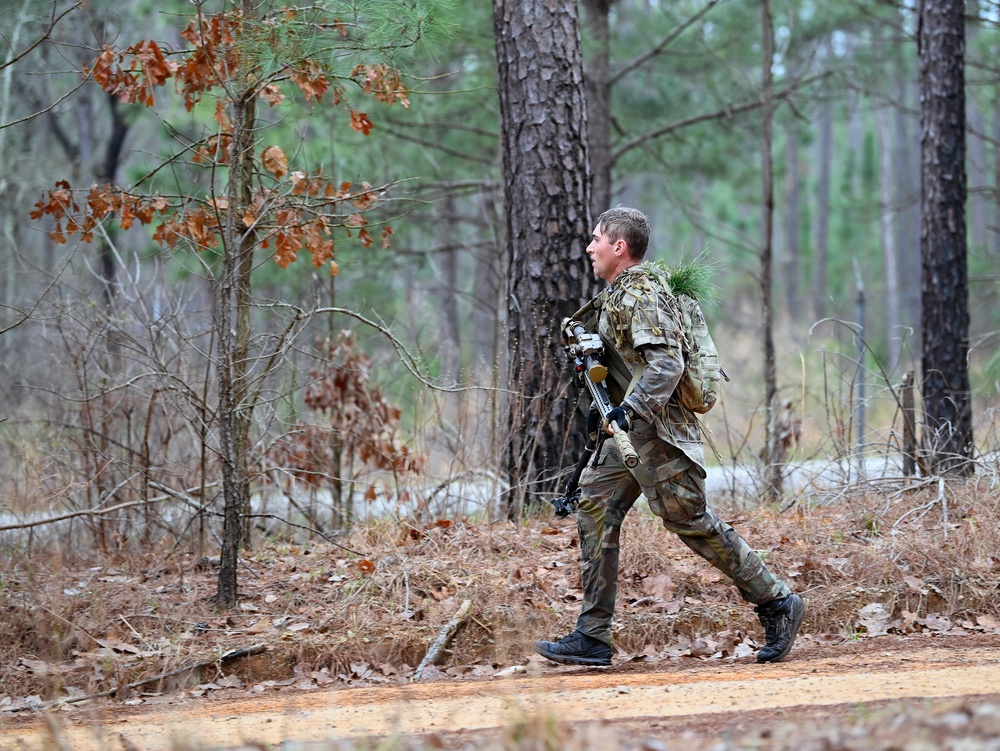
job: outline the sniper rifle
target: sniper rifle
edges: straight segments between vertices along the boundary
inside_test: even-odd
[[[587,388],[592,398],[593,405],[602,421],[614,409],[606,383],[608,369],[601,359],[605,348],[598,334],[587,332],[582,323],[565,317],[562,323],[562,331],[567,351],[574,362],[575,373],[581,384]],[[567,484],[563,496],[552,500],[557,516],[566,516],[574,509],[580,495],[579,478],[592,452],[596,461],[604,441],[609,436],[603,431],[599,431],[596,445],[589,444]],[[613,421],[608,423],[608,428],[624,464],[631,469],[638,465],[639,458],[626,431],[622,430]]]

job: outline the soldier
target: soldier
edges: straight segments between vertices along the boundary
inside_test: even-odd
[[[557,642],[536,641],[535,651],[554,662],[590,665],[609,665],[612,657],[612,625],[618,577],[620,528],[624,517],[642,492],[654,514],[692,550],[721,571],[736,586],[742,598],[753,605],[765,632],[765,645],[757,652],[757,662],[781,661],[789,653],[806,610],[804,600],[770,572],[756,552],[706,504],[705,459],[697,416],[682,404],[676,389],[685,368],[676,300],[643,263],[649,239],[648,219],[638,210],[620,207],[602,213],[587,249],[595,275],[611,285],[574,317],[603,339],[609,373],[607,381],[615,407],[600,424],[600,429],[612,433],[611,423],[627,433],[641,461],[634,469],[627,469],[609,441],[598,458],[583,470],[577,517],[580,541],[584,601],[575,630]],[[599,428],[593,411],[588,429],[594,439]]]

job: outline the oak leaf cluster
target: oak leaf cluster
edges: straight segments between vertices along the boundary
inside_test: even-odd
[[[282,86],[291,81],[309,104],[319,104],[327,96],[333,107],[346,99],[345,85],[352,83],[365,95],[387,104],[409,105],[408,92],[398,71],[385,64],[358,64],[343,78],[336,77],[315,59],[291,59],[283,69],[264,77],[246,50],[264,34],[277,34],[284,23],[286,34],[295,34],[292,25],[300,21],[294,11],[252,24],[237,10],[210,16],[199,14],[180,34],[192,48],[177,55],[148,39],[119,50],[107,44],[85,72],[104,90],[122,102],[156,106],[155,92],[171,81],[190,112],[210,93],[217,95],[214,117],[217,131],[190,145],[190,162],[214,168],[231,168],[235,138],[230,113],[235,82],[258,81],[248,92],[274,107],[286,99]],[[234,207],[248,231],[254,231],[259,249],[274,247],[274,260],[284,269],[296,260],[299,251],[307,250],[315,267],[327,266],[334,275],[339,268],[334,258],[334,231],[339,228],[368,247],[374,240],[362,212],[377,206],[382,192],[364,181],[360,187],[328,180],[321,173],[290,169],[287,155],[278,145],[270,144],[254,159],[256,188],[249,205]],[[125,230],[137,220],[144,225],[158,222],[151,237],[161,247],[172,249],[182,242],[198,251],[220,245],[229,201],[219,197],[145,195],[108,184],[92,187],[82,199],[66,180],[61,180],[35,204],[31,219],[51,218],[55,224],[49,235],[55,243],[65,243],[72,235],[90,243],[100,222],[115,218]],[[349,127],[367,136],[375,126],[367,113],[351,108]],[[345,25],[335,19],[327,26],[343,38],[349,34]],[[391,228],[383,225],[378,239],[388,248]]]

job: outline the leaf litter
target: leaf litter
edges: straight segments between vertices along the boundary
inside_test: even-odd
[[[9,667],[0,677],[0,711],[8,712],[104,694],[108,700],[158,704],[226,693],[252,694],[408,683],[432,641],[466,598],[473,607],[439,662],[424,669],[421,680],[475,680],[519,674],[526,669],[561,670],[532,654],[534,639],[557,637],[572,630],[581,602],[575,522],[541,514],[518,524],[467,519],[373,521],[357,527],[340,541],[363,557],[326,543],[267,542],[244,554],[238,609],[221,613],[213,607],[219,561],[165,549],[111,561],[79,550],[39,549],[8,565],[0,589],[0,658]],[[997,498],[971,490],[950,503],[947,536],[931,512],[893,525],[927,502],[920,492],[885,499],[846,495],[836,505],[798,506],[786,514],[769,507],[719,509],[810,604],[800,639],[826,645],[893,634],[1000,634]],[[753,612],[717,572],[695,557],[644,510],[636,510],[623,525],[616,637],[616,663],[751,659],[762,638]],[[218,660],[220,654],[260,643],[262,652],[228,664]],[[871,533],[873,508],[884,518],[885,536]],[[150,681],[129,692],[117,689],[140,681]],[[210,664],[185,672],[185,665]]]

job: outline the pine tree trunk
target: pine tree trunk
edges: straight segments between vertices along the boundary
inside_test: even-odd
[[[214,323],[218,341],[218,379],[219,399],[218,414],[224,509],[224,522],[216,605],[226,608],[235,607],[238,601],[237,580],[238,550],[249,542],[250,502],[248,465],[249,438],[252,410],[248,394],[248,362],[250,331],[251,275],[255,239],[242,222],[243,206],[250,205],[253,173],[253,143],[255,124],[255,98],[252,91],[235,96],[232,108],[233,139],[225,216],[223,262],[222,276],[216,282]]]
[[[801,251],[799,240],[801,224],[800,211],[801,177],[799,161],[799,135],[797,122],[791,122],[786,138],[787,176],[784,205],[785,219],[784,268],[785,297],[788,317],[794,321],[799,321],[802,311],[799,264]]]
[[[580,37],[576,3],[553,3],[542,0],[494,0],[494,24],[498,69],[506,233],[505,245],[509,263],[507,282],[509,377],[509,446],[507,462],[512,491],[507,503],[508,513],[516,515],[536,493],[556,490],[559,470],[574,461],[583,444],[583,427],[574,419],[576,388],[572,387],[559,333],[560,319],[573,313],[596,289],[585,253],[591,230],[590,181]]]
[[[965,165],[964,6],[962,0],[925,0],[920,6],[920,35],[922,219],[921,227],[922,283],[922,355],[924,418],[923,444],[930,471],[941,474],[964,474],[971,470],[972,438],[971,397],[967,362],[969,347],[968,285],[965,208],[967,193]]]
[[[111,132],[105,144],[105,152],[95,171],[95,177],[99,183],[115,183],[122,156],[129,127],[129,122],[118,106],[118,98],[109,94],[106,98],[111,120]],[[102,235],[99,240],[100,264],[105,306],[109,313],[113,310],[116,287],[116,261],[108,240]]]
[[[249,367],[251,326],[250,313],[252,300],[251,277],[254,251],[257,241],[253,230],[246,230],[241,221],[235,226],[239,234],[236,274],[236,337],[233,364],[236,452],[236,461],[240,518],[239,547],[248,547],[250,543],[251,523],[251,507],[249,474],[250,432],[252,421],[252,409],[248,376]],[[235,145],[239,152],[240,171],[237,192],[239,199],[239,217],[243,216],[243,207],[251,206],[254,174],[254,135],[256,128],[256,96],[250,95],[246,99],[243,115],[244,124]]]
[[[896,228],[901,310],[900,324],[914,333],[911,345],[914,354],[919,351],[921,307],[920,295],[921,275],[919,258],[920,248],[920,159],[911,145],[915,142],[913,117],[909,113],[914,94],[915,81],[911,77],[901,45],[895,43],[889,47],[892,56],[897,105],[894,109],[894,126],[895,193],[900,208],[897,218]]]
[[[989,195],[990,173],[987,156],[987,142],[984,136],[986,127],[984,114],[975,99],[970,96],[966,100],[967,132],[968,209],[968,234],[967,241],[976,253],[986,250],[989,240],[989,212],[991,204]],[[978,21],[967,25],[966,46],[974,46],[982,28]],[[967,17],[979,20],[981,3],[977,0],[969,0],[967,4]]]
[[[1000,256],[1000,148],[995,148],[993,164],[994,178],[994,198],[993,215],[994,219],[992,231],[993,241],[992,251],[995,256]],[[1000,144],[1000,96],[995,103],[993,113],[993,127],[992,132],[994,143]]]
[[[831,183],[833,152],[833,106],[830,97],[825,97],[819,111],[818,166],[817,189],[816,230],[812,282],[812,298],[814,319],[819,320],[826,318],[827,280]],[[824,47],[824,59],[828,64],[833,57],[832,45],[828,40]]]
[[[773,160],[773,25],[769,0],[762,0],[762,203],[763,208],[760,259],[761,270],[760,275],[764,348],[766,452],[765,481],[765,497],[770,503],[780,500],[782,493],[782,471],[779,445],[775,423],[778,408],[777,391],[776,357],[773,332],[773,284],[772,280],[774,197]]]
[[[461,331],[458,301],[459,289],[458,279],[459,237],[455,229],[456,223],[453,218],[456,213],[456,204],[453,196],[448,196],[441,205],[444,215],[439,222],[440,231],[439,238],[444,247],[436,254],[438,282],[438,313],[441,329],[441,375],[448,384],[457,384],[461,377],[462,364],[461,353]]]
[[[884,320],[888,357],[887,370],[891,370],[898,366],[902,350],[902,343],[900,325],[900,300],[895,225],[895,204],[893,197],[894,174],[896,167],[893,162],[888,113],[884,105],[876,105],[873,112],[879,153],[879,177],[880,199],[879,228],[883,255]]]
[[[470,368],[473,382],[496,379],[499,344],[505,326],[503,289],[506,272],[506,258],[504,254],[501,209],[497,192],[491,191],[480,195],[481,213],[492,229],[493,241],[476,251],[473,275],[476,298],[471,317],[473,324],[469,339],[472,352]]]
[[[586,63],[586,93],[587,103],[589,150],[593,174],[592,207],[596,217],[611,206],[612,189],[611,106],[609,17],[612,0],[584,0],[585,21],[594,41],[593,54],[588,56]]]

